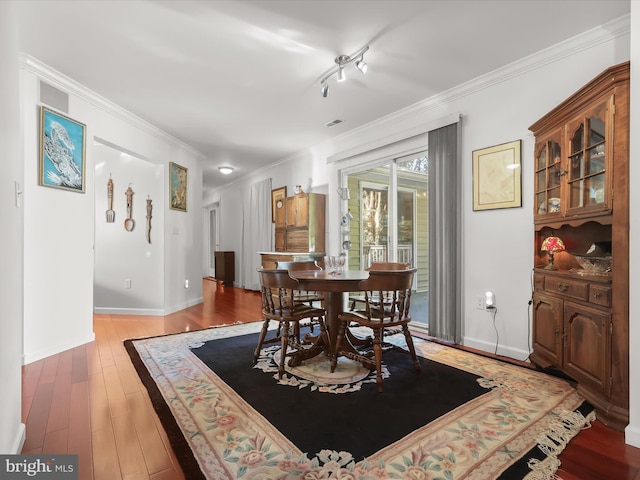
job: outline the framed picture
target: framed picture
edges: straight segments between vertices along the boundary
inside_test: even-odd
[[[169,177],[170,185],[169,184],[170,192],[170,208],[176,210],[187,212],[187,198],[188,190],[187,192],[188,169],[170,161]]]
[[[284,204],[287,194],[287,187],[286,186],[276,189],[272,189],[272,223],[276,223],[276,211],[280,208],[284,208]]]
[[[66,116],[41,105],[40,127],[39,185],[85,193],[85,146],[86,126]]]
[[[521,182],[522,175],[521,168],[521,140],[473,151],[473,211],[518,207],[522,207]]]

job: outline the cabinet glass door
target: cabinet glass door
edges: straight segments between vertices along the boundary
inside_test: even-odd
[[[607,128],[606,115],[609,110],[607,101],[592,110],[578,123],[574,123],[569,126],[570,149],[569,156],[568,184],[569,190],[568,209],[596,207],[607,203],[606,192],[606,176]]]
[[[561,160],[562,159],[559,138],[546,141],[537,156],[536,161],[536,215],[543,215],[557,213],[561,212],[561,179],[562,175]]]

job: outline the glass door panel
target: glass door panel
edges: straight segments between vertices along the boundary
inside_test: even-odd
[[[415,239],[415,234],[414,230],[415,224],[415,191],[402,191],[398,190],[398,232],[397,253],[396,257],[398,262],[406,263],[413,267],[414,261]]]
[[[361,228],[362,236],[361,263],[365,269],[375,262],[385,262],[389,261],[388,249],[389,248],[388,213],[388,186],[366,182],[362,182],[361,187],[362,211],[361,220],[362,224]]]
[[[535,180],[536,196],[536,214],[541,215],[560,212],[561,204],[561,190],[560,186],[562,177],[561,151],[560,144],[555,141],[551,140],[546,142],[544,146],[538,154],[536,163],[537,167]]]
[[[570,163],[569,176],[569,208],[577,208],[600,204],[605,202],[605,133],[605,121],[598,116],[590,116],[582,121],[573,131],[570,144],[571,152],[569,158]]]
[[[342,235],[349,234],[348,265],[350,269],[366,269],[374,262],[385,261],[407,263],[417,268],[411,302],[412,321],[426,328],[428,324],[428,294],[429,288],[428,265],[428,162],[426,153],[400,158],[388,164],[350,173],[346,178],[346,184],[350,192],[350,197],[347,203],[349,211],[353,217],[348,225],[342,227]]]

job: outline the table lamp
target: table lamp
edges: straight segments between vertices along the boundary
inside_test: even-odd
[[[549,255],[549,262],[545,268],[551,270],[557,270],[557,268],[554,264],[554,254],[565,250],[565,246],[562,240],[558,237],[552,236],[545,238],[543,242],[542,241],[541,251],[546,251]]]

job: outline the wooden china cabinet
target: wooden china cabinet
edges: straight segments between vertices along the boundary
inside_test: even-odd
[[[309,193],[301,193],[286,198],[281,212],[276,211],[275,248],[276,252],[325,252],[325,218],[326,198],[325,194]]]
[[[627,425],[629,418],[629,280],[629,185],[628,181],[629,151],[629,62],[607,69],[529,128],[536,137],[534,159],[535,166],[534,189],[534,252],[533,341],[532,362],[541,367],[558,369],[576,381],[579,393],[596,408],[597,416],[603,423],[620,430]],[[611,268],[582,269],[575,255],[583,258],[596,246],[610,262]],[[549,236],[561,237],[567,250],[555,254],[553,260],[556,270],[548,269],[549,255],[541,250],[542,241]]]

